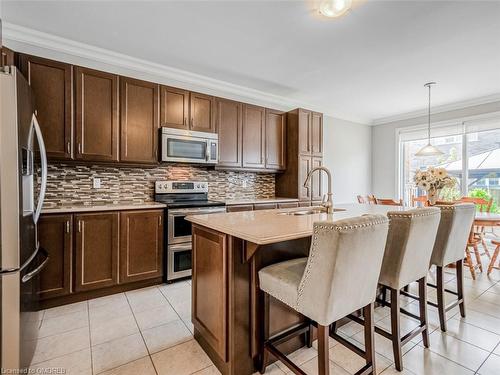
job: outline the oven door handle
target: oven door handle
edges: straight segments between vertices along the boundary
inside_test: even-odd
[[[184,216],[193,215],[208,214],[212,213],[225,212],[226,208],[222,206],[215,209],[201,208],[197,210],[189,209],[169,210],[168,213],[169,216]]]
[[[192,243],[190,242],[186,244],[170,245],[168,249],[170,251],[176,252],[181,251],[191,250],[192,248]]]

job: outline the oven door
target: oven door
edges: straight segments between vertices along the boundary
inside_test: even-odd
[[[189,215],[207,214],[221,212],[225,212],[226,208],[222,205],[217,207],[207,207],[191,208],[168,210],[167,221],[168,243],[169,245],[187,242],[191,242],[192,229],[192,223],[184,219]]]
[[[191,276],[192,272],[192,262],[191,258],[192,254],[192,246],[191,242],[183,243],[184,244],[169,245],[167,250],[168,254],[167,265],[167,280],[169,281],[180,278],[187,277]]]
[[[189,136],[162,134],[162,161],[167,162],[189,163],[204,164],[208,163],[210,154],[209,146],[207,139]]]

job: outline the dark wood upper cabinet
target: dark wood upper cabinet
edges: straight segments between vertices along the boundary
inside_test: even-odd
[[[148,211],[125,211],[120,213],[120,283],[138,281],[162,276],[163,272],[162,267],[163,245],[163,210],[152,210]]]
[[[313,112],[311,118],[311,147],[310,145],[312,156],[322,156],[323,148],[323,116],[321,113]]]
[[[185,129],[189,129],[189,91],[165,86],[161,86],[161,101],[160,105],[161,111],[161,126],[174,128]]]
[[[266,169],[284,170],[286,167],[286,113],[279,111],[267,109],[266,112],[266,127],[265,138],[266,160]]]
[[[311,154],[311,120],[312,112],[304,109],[298,109],[298,134],[299,148],[298,150],[300,154]]]
[[[41,247],[45,249],[49,255],[49,261],[39,276],[40,286],[39,295],[41,299],[64,296],[71,293],[72,259],[72,239],[73,223],[71,214],[45,215],[41,217],[37,227],[38,239]]]
[[[129,162],[151,163],[155,165],[158,161],[158,153],[159,103],[160,89],[158,84],[122,77],[120,77],[120,161]]]
[[[76,237],[75,269],[76,269],[75,291],[86,291],[115,285],[118,281],[118,260],[119,240],[118,236],[119,216],[119,212],[111,212],[109,213],[91,213],[75,215]]]
[[[191,92],[190,95],[190,124],[189,128],[194,131],[209,132],[215,133],[215,97],[203,94]]]
[[[72,97],[72,66],[68,64],[27,55],[22,54],[18,56],[20,69],[32,88],[34,94],[36,115],[42,131],[47,152],[47,157],[53,159],[71,159],[72,155],[73,102]]]
[[[243,150],[243,156],[242,165],[244,168],[255,169],[264,169],[265,167],[265,108],[247,104],[243,104],[243,120],[242,124]]]
[[[14,52],[8,48],[4,46],[3,45],[0,49],[1,56],[0,61],[0,66],[10,66],[15,64],[15,59]]]
[[[82,160],[105,161],[118,161],[119,118],[118,111],[119,96],[118,91],[118,76],[116,75],[77,66],[75,70],[76,80],[76,158]]]
[[[222,99],[216,99],[216,126],[218,134],[219,144],[219,167],[242,167],[242,104],[234,101]]]

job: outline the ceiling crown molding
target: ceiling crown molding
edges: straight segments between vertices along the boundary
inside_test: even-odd
[[[457,102],[432,107],[432,114],[435,115],[440,113],[463,109],[469,107],[492,103],[496,102],[500,102],[500,93],[486,96]],[[400,121],[412,119],[424,116],[427,116],[428,110],[427,108],[419,110],[373,120],[371,124],[373,126],[386,124],[395,122]]]

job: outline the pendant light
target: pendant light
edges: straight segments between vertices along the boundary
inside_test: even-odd
[[[428,88],[428,141],[427,145],[420,149],[415,155],[415,156],[419,157],[438,156],[445,154],[435,146],[431,145],[430,138],[430,132],[431,122],[430,118],[431,114],[431,86],[437,83],[435,82],[429,82],[423,86]]]
[[[319,6],[319,13],[327,17],[334,18],[339,17],[343,15],[351,9],[352,4],[352,0],[322,0]]]

